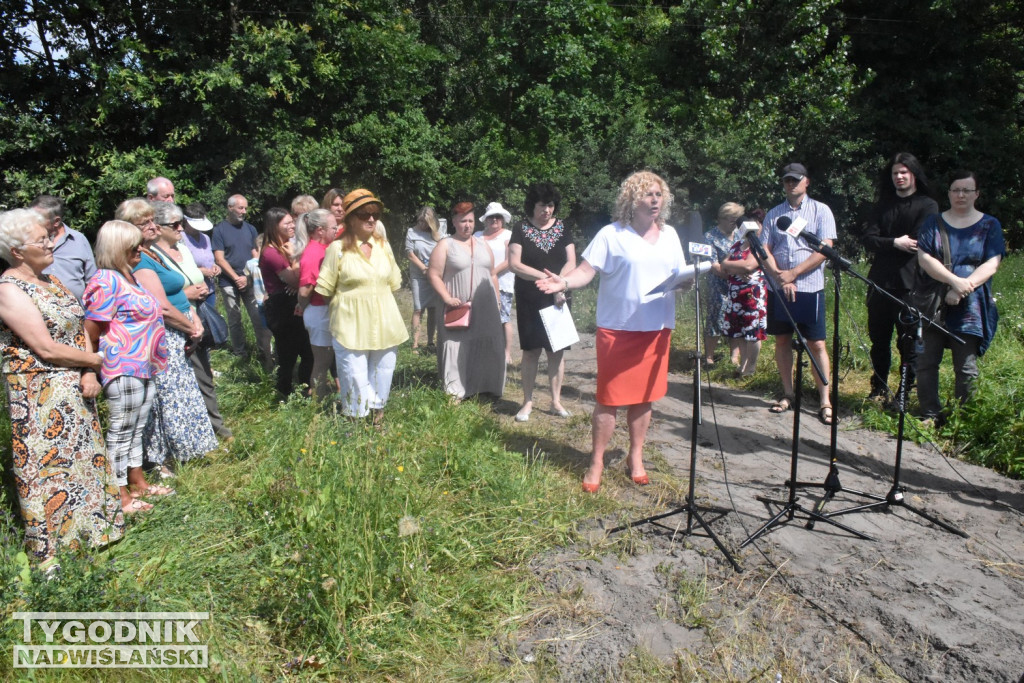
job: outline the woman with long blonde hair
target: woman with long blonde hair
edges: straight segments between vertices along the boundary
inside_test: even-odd
[[[422,206],[417,215],[415,225],[408,229],[405,242],[405,249],[410,262],[410,285],[413,297],[412,329],[413,349],[415,353],[419,346],[421,322],[424,309],[427,314],[427,347],[433,346],[436,325],[435,316],[436,297],[427,276],[430,258],[434,249],[443,236],[440,230],[440,223],[433,208],[429,206]]]

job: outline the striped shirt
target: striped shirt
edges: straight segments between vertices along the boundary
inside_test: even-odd
[[[835,240],[837,235],[834,217],[828,206],[809,197],[805,196],[799,208],[794,209],[785,201],[771,209],[767,214],[764,221],[765,247],[770,251],[780,270],[788,270],[802,263],[815,253],[803,239],[793,237],[775,227],[779,217],[788,216],[791,220],[801,217],[808,222],[804,230],[813,234],[823,240]],[[824,262],[819,266],[799,276],[796,281],[797,291],[810,293],[824,290]]]

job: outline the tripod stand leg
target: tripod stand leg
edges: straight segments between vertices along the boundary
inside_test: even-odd
[[[914,513],[949,532],[960,536],[964,538],[970,538],[969,534],[958,528],[946,523],[931,515],[923,511],[904,502],[898,503],[898,505]]]
[[[775,526],[779,524],[782,517],[788,515],[792,518],[794,504],[787,504],[774,516],[766,522],[740,545],[740,548],[745,547],[770,531]]]
[[[690,513],[695,521],[700,525],[730,563],[737,573],[741,573],[743,570],[726,547],[712,530],[699,513],[695,506],[689,505]]]

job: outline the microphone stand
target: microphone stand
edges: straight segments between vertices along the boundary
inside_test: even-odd
[[[840,378],[839,359],[841,349],[839,328],[841,289],[841,275],[844,270],[860,278],[865,279],[852,270],[852,264],[827,245],[808,242],[810,247],[827,258],[833,272],[834,292],[832,356],[832,383],[830,389],[830,402],[832,406],[832,418],[830,426],[829,470],[823,483],[807,482],[798,482],[796,486],[802,488],[822,488],[824,492],[823,497],[814,506],[815,513],[824,514],[825,506],[840,492],[844,491],[850,494],[876,501],[884,501],[882,497],[862,491],[844,488],[839,477],[837,450],[838,432],[839,382]],[[815,518],[810,518],[806,525],[809,530],[814,528]]]
[[[711,507],[702,508],[695,503],[696,462],[697,458],[698,426],[702,424],[701,406],[702,402],[701,382],[702,372],[702,338],[699,275],[694,277],[694,293],[696,320],[696,340],[694,362],[693,391],[688,492],[685,503],[673,510],[628,523],[610,530],[609,535],[626,529],[649,523],[674,531],[679,529],[656,523],[660,520],[683,513],[687,515],[684,536],[695,535],[694,520],[703,529],[705,536],[711,539],[736,571],[742,573],[742,569],[730,552],[701,515],[701,510],[716,513],[720,517],[731,511],[727,509]]]
[[[906,359],[902,357],[900,368],[900,381],[897,391],[896,403],[898,414],[897,443],[891,489],[884,497],[859,491],[844,489],[839,481],[836,453],[837,433],[836,412],[834,408],[830,448],[830,471],[823,484],[800,483],[799,486],[819,486],[825,489],[825,494],[815,507],[816,512],[823,513],[825,505],[841,490],[876,501],[825,514],[827,518],[880,508],[887,511],[893,506],[900,506],[953,534],[969,539],[966,532],[906,503],[905,498],[906,489],[900,481],[906,409],[908,403],[910,366]],[[934,320],[925,316],[906,302],[855,271],[849,262],[824,244],[820,249],[811,244],[812,248],[829,258],[834,273],[835,287],[835,305],[833,335],[833,357],[838,361],[839,339],[838,321],[839,311],[840,273],[846,271],[867,284],[876,293],[884,296],[899,305],[909,321],[917,323],[916,342],[920,342],[924,322],[960,343],[964,341]],[[838,406],[838,362],[833,363],[832,406]],[[813,518],[807,522],[808,528],[813,528]]]
[[[794,347],[797,351],[793,406],[794,411],[790,471],[790,476],[785,485],[789,490],[788,501],[779,501],[760,496],[756,499],[769,504],[782,505],[781,509],[741,544],[741,549],[778,526],[794,519],[796,512],[804,514],[808,521],[806,528],[813,529],[813,522],[817,520],[837,527],[864,540],[877,540],[872,537],[830,518],[815,509],[809,509],[800,504],[796,495],[796,490],[801,484],[797,480],[802,384],[806,339],[799,330],[786,301],[780,295],[779,300],[794,332]],[[817,375],[828,385],[828,381],[812,353],[807,355]],[[765,271],[763,261],[756,248],[751,248],[752,252],[761,269]],[[766,282],[771,280],[766,277]]]

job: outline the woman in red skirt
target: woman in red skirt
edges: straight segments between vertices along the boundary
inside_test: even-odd
[[[600,272],[597,306],[597,401],[592,418],[592,461],[582,483],[583,490],[592,493],[598,491],[604,464],[604,454],[613,433],[618,407],[626,407],[630,441],[627,474],[640,486],[650,482],[644,466],[642,451],[651,416],[651,404],[667,394],[667,373],[671,331],[675,324],[675,292],[650,295],[646,293],[665,280],[684,263],[683,251],[675,229],[666,224],[673,199],[666,182],[651,172],[637,172],[622,183],[613,214],[613,223],[602,228],[584,252],[580,265],[563,277],[548,272],[548,277],[536,283],[546,294],[584,287]]]

